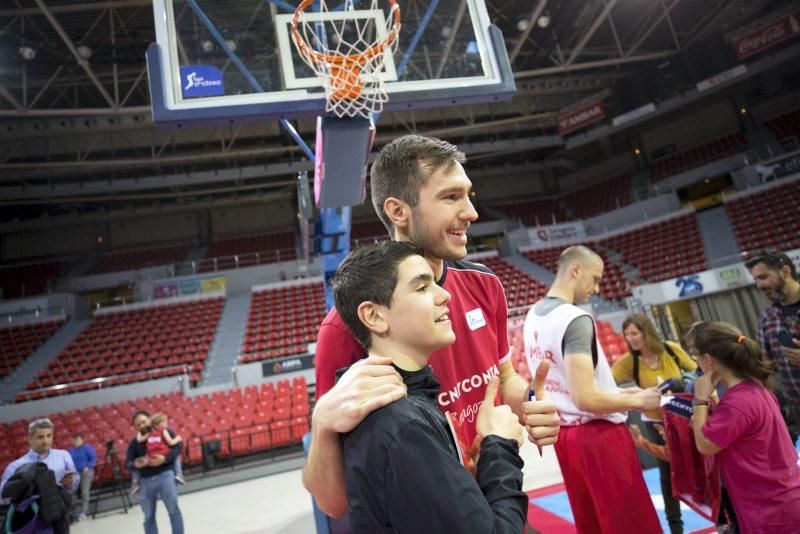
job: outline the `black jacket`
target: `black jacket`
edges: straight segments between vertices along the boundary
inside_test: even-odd
[[[344,438],[344,457],[351,526],[354,532],[463,533],[519,533],[523,531],[527,515],[528,497],[522,490],[522,461],[515,441],[493,436],[486,437],[482,443],[476,478],[472,477],[459,461],[447,421],[436,405],[435,399],[441,387],[429,366],[420,371],[409,372],[398,369],[408,389],[408,396],[372,413],[352,432]]]
[[[182,442],[171,447],[169,452],[165,457],[165,462],[161,466],[155,467],[145,467],[138,470],[144,479],[156,475],[173,468],[173,464],[175,460],[181,452],[182,448]],[[125,465],[128,470],[136,469],[134,465],[134,459],[147,456],[147,441],[139,443],[135,437],[130,441],[126,454]],[[176,435],[172,430],[168,429],[170,436],[174,438]]]
[[[39,516],[43,522],[51,526],[56,534],[69,533],[69,525],[67,513],[71,504],[71,498],[68,492],[59,486],[56,481],[54,472],[47,467],[43,462],[32,462],[20,466],[9,479],[3,488],[2,497],[9,499],[11,503],[17,505],[26,499],[35,495],[39,495]],[[30,508],[28,514],[14,519],[21,522],[19,526],[26,523],[34,517]]]

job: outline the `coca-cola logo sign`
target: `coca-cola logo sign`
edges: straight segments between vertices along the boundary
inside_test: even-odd
[[[797,19],[799,13],[795,13],[785,17],[766,26],[734,39],[733,44],[737,58],[742,59],[769,48],[799,33],[800,33],[800,26]]]

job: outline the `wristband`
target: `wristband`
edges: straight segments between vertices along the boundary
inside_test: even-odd
[[[693,407],[700,406],[704,406],[709,407],[710,405],[710,400],[708,399],[701,399],[695,398],[693,399],[692,400],[692,405]]]

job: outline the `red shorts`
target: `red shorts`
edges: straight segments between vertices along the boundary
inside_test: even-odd
[[[661,533],[662,529],[648,490],[645,483],[633,440],[625,424],[615,424],[605,421],[594,421],[581,425],[561,428],[555,448],[578,533]]]

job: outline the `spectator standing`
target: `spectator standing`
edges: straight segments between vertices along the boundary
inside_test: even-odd
[[[80,513],[77,520],[85,520],[88,513],[89,500],[91,487],[95,472],[96,460],[96,456],[94,448],[89,444],[84,442],[81,434],[77,433],[72,436],[73,447],[69,451],[76,469],[80,476],[79,489],[80,487]]]
[[[705,373],[695,382],[694,414],[692,424],[696,446],[702,455],[716,455],[725,485],[731,498],[742,534],[757,533],[800,532],[800,472],[797,453],[781,414],[777,399],[766,387],[774,372],[774,363],[767,360],[759,346],[733,326],[722,322],[708,322],[697,325],[686,335],[696,349],[698,362]],[[710,396],[720,382],[727,388],[717,406],[712,411]]]
[[[786,254],[773,250],[764,250],[747,260],[746,265],[760,290],[770,299],[771,303],[760,315],[758,323],[757,341],[767,358],[775,363],[781,388],[788,400],[789,419],[792,435],[796,437],[800,430],[800,286],[796,267]]]
[[[672,391],[683,391],[682,377],[684,372],[694,372],[698,366],[677,342],[662,341],[654,325],[645,314],[632,314],[623,321],[623,333],[629,351],[613,365],[612,372],[616,383],[633,382],[640,388],[649,388],[656,387],[669,380],[675,381]],[[656,455],[666,515],[670,528],[671,534],[679,534],[683,532],[683,523],[681,517],[680,502],[673,496],[669,461]],[[661,412],[657,409],[642,413],[646,440],[662,446],[666,443],[654,425],[662,422]]]
[[[79,484],[79,477],[72,459],[68,451],[52,448],[54,432],[54,426],[51,420],[47,418],[42,418],[29,423],[28,434],[30,449],[28,453],[10,463],[6,468],[0,480],[0,493],[8,480],[21,465],[36,462],[43,462],[54,472],[56,482],[70,493],[74,493]]]
[[[161,498],[167,510],[173,534],[183,534],[184,530],[182,514],[178,505],[177,485],[174,476],[173,463],[182,450],[180,442],[169,448],[169,452],[165,455],[157,454],[149,457],[146,442],[139,442],[136,436],[131,439],[127,451],[125,465],[130,470],[139,469],[140,502],[144,515],[144,528],[145,534],[157,534],[158,530],[155,517],[157,500]],[[148,435],[152,432],[149,414],[143,410],[139,410],[134,415],[132,421],[138,435]],[[175,434],[169,430],[170,435],[174,438]]]

